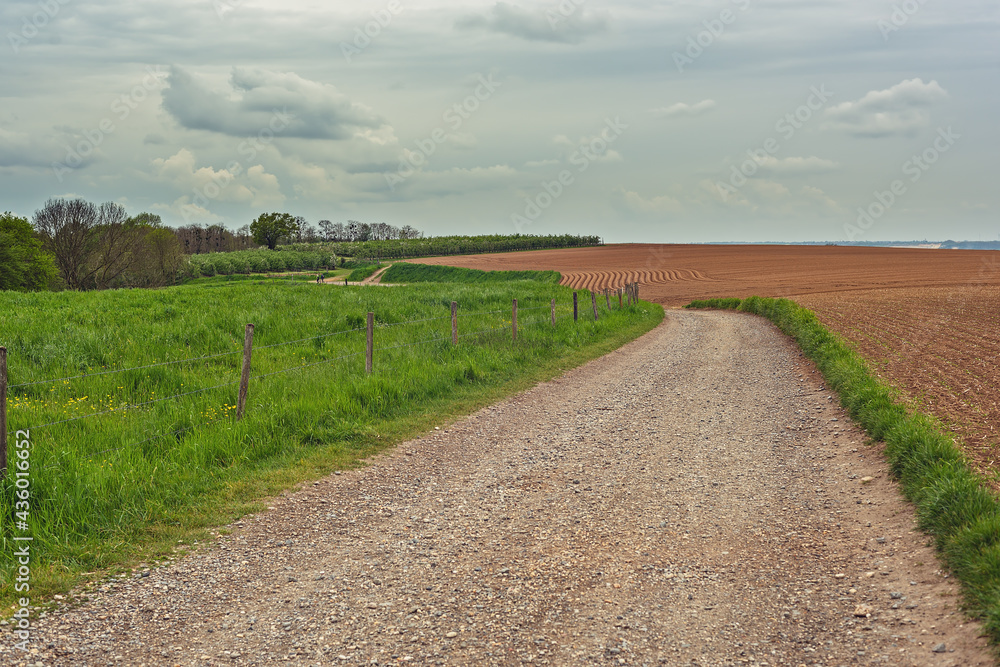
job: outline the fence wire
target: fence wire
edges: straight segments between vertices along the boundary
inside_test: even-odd
[[[209,355],[201,357],[163,362],[141,366],[97,372],[98,373],[87,373],[56,379],[35,381],[16,385],[10,385],[7,389],[15,389],[43,384],[57,383],[82,378],[89,378],[120,373],[130,371],[141,370],[178,364],[219,358],[232,355],[241,354],[243,350],[236,350],[231,352]]]
[[[27,428],[38,430],[54,426],[114,413],[124,413],[134,409],[240,384],[240,379],[138,403],[129,404],[74,417],[49,422]],[[55,379],[34,381],[10,386],[9,389],[18,389],[43,384],[48,384],[174,365],[211,360],[241,354],[242,350],[228,352],[92,373],[87,373]],[[364,352],[356,352],[297,366],[251,376],[250,380],[259,380],[273,376],[296,371],[364,355]],[[358,332],[365,331],[367,326],[352,329],[254,347],[254,351],[268,349]],[[423,345],[430,343],[451,340],[451,335],[443,334],[425,340],[389,346],[374,348],[372,353]],[[494,310],[467,312],[457,311],[457,318],[501,314],[512,315],[512,307]],[[500,324],[471,332],[457,334],[458,339],[498,332],[508,328],[510,324]],[[450,320],[450,315],[379,325],[384,328],[421,323]],[[113,451],[196,428],[192,426],[181,430],[159,435],[128,445],[99,452]],[[519,313],[544,310],[551,310],[551,304],[518,308]],[[571,306],[560,305],[555,308],[557,313],[573,312]],[[525,320],[520,326],[526,326],[535,322]],[[219,420],[214,420],[200,426],[208,425]],[[7,435],[12,436],[17,432],[12,431]]]

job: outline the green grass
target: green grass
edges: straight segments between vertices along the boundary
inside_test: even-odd
[[[547,284],[558,285],[561,275],[555,271],[487,271],[439,265],[428,265],[405,262],[397,262],[390,267],[382,277],[382,282],[391,283],[447,282],[470,284],[495,283],[522,280],[530,280]]]
[[[148,291],[132,290],[19,294],[0,291],[0,343],[9,350],[9,431],[31,428],[31,471],[32,599],[36,602],[102,573],[170,554],[179,543],[205,538],[209,529],[262,506],[262,499],[297,483],[360,462],[372,453],[614,348],[652,328],[662,319],[662,308],[648,304],[603,313],[600,320],[571,321],[571,289],[528,281],[475,285],[453,284],[384,289],[237,281]],[[15,496],[12,475],[0,483],[0,605],[13,600]],[[253,375],[250,387],[246,417],[238,422],[234,416],[245,323],[255,323]],[[376,313],[374,374],[364,373],[364,324],[367,311]],[[459,302],[460,345],[451,345],[450,304]],[[519,339],[510,341],[511,299],[519,299]],[[556,328],[549,325],[549,299],[557,298],[560,312]],[[182,363],[141,368],[165,361],[198,359]],[[76,421],[42,427],[38,425],[78,417]]]
[[[898,400],[897,392],[874,377],[863,360],[840,338],[825,328],[812,312],[789,300],[752,297],[744,300],[728,299],[693,301],[687,308],[729,308],[766,317],[797,342],[805,354],[814,361],[853,419],[868,431],[873,440],[883,440],[891,471],[898,478],[905,496],[914,503],[919,526],[932,536],[942,557],[961,584],[968,614],[982,621],[992,643],[1000,645],[1000,503],[982,484],[953,440],[932,417],[906,409]]]
[[[347,280],[351,282],[360,282],[368,278],[381,268],[376,264],[372,264],[370,265],[356,268],[347,276]]]

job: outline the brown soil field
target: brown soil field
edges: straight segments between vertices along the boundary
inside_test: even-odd
[[[791,298],[816,312],[822,322],[856,346],[878,375],[901,391],[906,401],[945,422],[988,482],[1000,491],[1000,476],[994,468],[1000,453],[1000,375],[996,362],[1000,340],[1000,252],[919,249],[818,246],[740,246],[623,244],[602,247],[423,259],[419,262],[493,270],[556,270],[562,272],[564,284],[585,289],[615,288],[629,282],[639,282],[641,298],[675,308],[699,298],[763,296]]]
[[[900,389],[911,404],[939,418],[953,431],[984,477],[995,490],[1000,490],[1000,478],[996,466],[1000,450],[1000,381],[996,360],[1000,342],[1000,289],[994,285],[873,290],[842,293],[808,295],[798,298],[799,303],[815,311],[824,324],[848,338],[871,364],[876,374]]]

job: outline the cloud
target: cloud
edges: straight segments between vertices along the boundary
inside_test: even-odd
[[[285,199],[276,176],[267,172],[262,165],[252,166],[245,170],[235,168],[231,171],[227,169],[216,170],[211,167],[197,167],[195,155],[187,149],[182,149],[167,159],[157,158],[152,163],[154,180],[172,185],[180,191],[198,193],[204,197],[223,202],[236,202],[259,208],[282,203]]]
[[[645,198],[637,192],[618,187],[616,191],[627,209],[632,212],[642,214],[661,213],[680,213],[683,209],[681,202],[675,197],[668,195],[656,195],[649,198]]]
[[[423,200],[449,196],[463,196],[475,192],[486,192],[503,191],[515,185],[521,176],[516,170],[505,164],[498,164],[493,166],[483,167],[462,168],[456,167],[438,171],[419,171],[405,181],[401,186],[397,186],[397,200]]]
[[[44,150],[37,141],[31,138],[27,133],[11,131],[0,128],[0,167],[41,167],[51,165],[56,159],[55,154],[50,150]]]
[[[699,116],[717,106],[715,101],[710,99],[706,99],[692,105],[684,103],[677,103],[668,107],[653,109],[650,112],[659,117],[694,116]]]
[[[565,135],[560,134],[553,137],[553,143],[563,149],[562,159],[572,162],[584,158],[591,162],[621,162],[623,159],[621,154],[609,146],[608,141],[599,133],[591,136],[581,136],[576,143]]]
[[[384,127],[385,121],[365,106],[352,102],[333,86],[305,79],[293,73],[284,73],[258,69],[233,68],[230,81],[231,89],[224,91],[211,90],[185,70],[175,66],[171,68],[167,87],[162,93],[164,108],[185,128],[211,131],[233,136],[251,136],[270,132],[277,136],[313,139],[346,139]]]
[[[888,89],[871,91],[857,101],[841,103],[826,110],[824,115],[827,120],[822,129],[842,130],[859,137],[882,137],[901,134],[912,134],[930,123],[928,108],[948,97],[948,93],[934,80],[926,84],[919,78],[904,81]]]
[[[457,20],[456,27],[474,29],[478,28],[509,35],[532,41],[544,41],[562,43],[579,43],[587,36],[608,30],[609,20],[606,15],[589,15],[582,9],[570,3],[566,3],[546,9],[539,8],[530,10],[504,2],[497,2],[487,15],[470,15]]]
[[[760,171],[777,174],[823,173],[836,170],[840,167],[839,163],[814,156],[806,157],[796,157],[776,158],[772,156],[768,156],[758,162]]]

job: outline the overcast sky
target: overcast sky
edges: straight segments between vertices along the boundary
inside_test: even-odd
[[[235,229],[265,211],[283,211],[308,218],[409,224],[429,233],[594,233],[611,242],[778,240],[998,239],[997,153],[1000,146],[1000,5],[994,0],[719,0],[706,2],[570,0],[493,2],[438,0],[308,1],[304,0],[4,1],[0,4],[0,209],[30,217],[50,196],[79,196],[95,202],[118,200],[132,213],[151,210],[172,225],[219,222]]]

